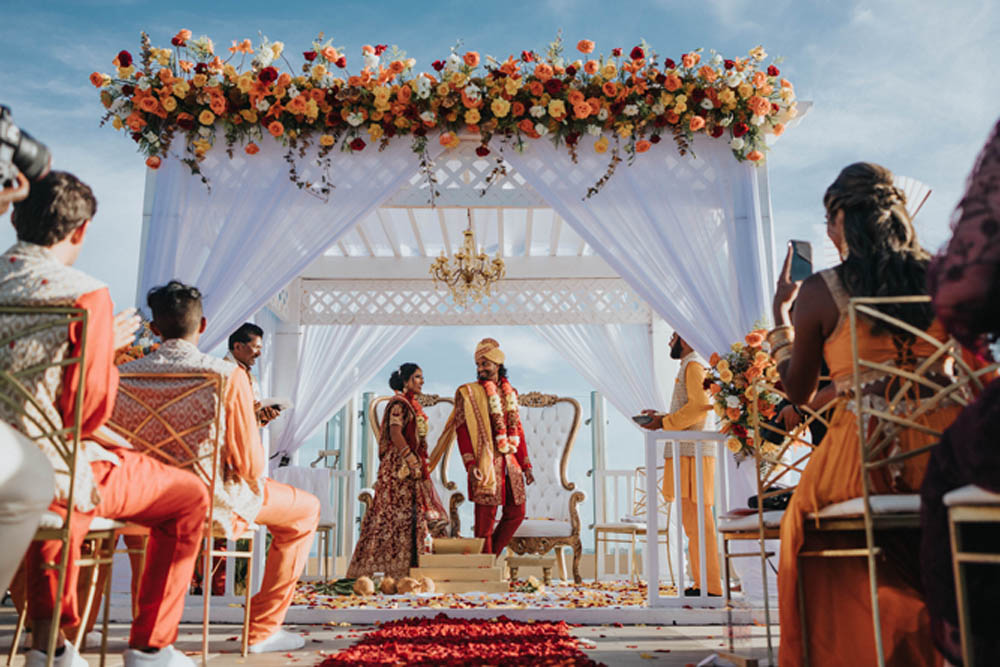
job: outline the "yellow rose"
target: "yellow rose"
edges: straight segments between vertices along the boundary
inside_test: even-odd
[[[437,86],[436,92],[439,97],[443,97],[448,95],[451,91],[450,87],[446,83],[442,83]]]
[[[391,91],[388,87],[384,86],[377,86],[373,91],[374,97],[377,104],[386,104],[390,97]]]
[[[759,351],[755,354],[754,361],[761,364],[766,363],[770,359],[770,355],[763,351]]]
[[[368,128],[368,132],[372,141],[376,141],[383,136],[384,131],[381,125],[376,124],[372,123]]]
[[[478,109],[473,108],[467,110],[464,115],[464,122],[469,125],[474,125],[478,124],[481,119],[481,115]]]
[[[210,111],[206,109],[200,113],[198,118],[199,122],[203,125],[212,125],[215,120],[215,115]]]
[[[732,371],[728,370],[720,371],[719,377],[720,381],[727,384],[733,381],[734,377]]]
[[[679,103],[674,106],[673,112],[679,115],[684,114],[687,110],[687,105],[683,103]]]
[[[240,91],[244,93],[248,93],[251,89],[253,84],[253,80],[250,74],[245,74],[240,76],[236,83]]]
[[[384,110],[380,109],[375,110],[370,116],[370,120],[375,122],[379,122],[383,119],[384,115]]]
[[[726,441],[726,445],[730,452],[734,453],[738,453],[742,449],[742,445],[738,439],[734,437],[729,437]]]
[[[674,101],[674,96],[667,92],[662,92],[660,98],[660,102],[664,107],[668,107],[672,105]]]
[[[617,69],[615,63],[608,62],[602,67],[600,71],[600,75],[605,79],[611,79],[615,77],[617,73]]]
[[[739,85],[737,90],[741,99],[747,99],[753,95],[753,87],[749,82],[744,82]]]
[[[560,118],[566,115],[565,103],[560,99],[552,99],[548,105],[548,114],[554,118]]]
[[[226,78],[228,78],[231,80],[237,79],[239,75],[238,75],[237,71],[234,66],[230,65],[225,65],[223,72]]]
[[[736,99],[736,94],[732,89],[727,87],[719,94],[719,99],[722,104],[726,105],[735,103]]]
[[[336,142],[333,136],[329,134],[321,134],[319,141],[321,146],[326,147],[332,146]]]
[[[743,344],[740,342],[736,342],[731,345],[731,351],[737,353],[741,352],[743,348]]]
[[[716,367],[718,371],[722,372],[730,369],[729,363],[727,359],[722,359],[717,363]]]
[[[498,118],[503,118],[507,116],[510,110],[511,105],[506,99],[499,97],[493,100],[490,107],[494,116]]]
[[[633,125],[630,123],[623,123],[617,127],[617,132],[620,137],[627,139],[632,133],[633,129]]]
[[[772,382],[776,382],[780,380],[780,375],[776,368],[772,366],[766,370],[765,375],[768,381]]]
[[[207,152],[211,147],[211,143],[205,140],[197,140],[191,143],[195,149],[196,154],[200,156]]]
[[[113,116],[112,124],[115,130],[120,130],[123,126],[121,119],[117,116]]]
[[[118,72],[119,78],[125,79],[131,77],[135,70],[134,66],[130,66],[126,67],[119,67]]]
[[[273,43],[272,42],[271,47],[272,55],[274,59],[279,58],[283,50],[284,46],[283,42],[277,41]]]
[[[207,75],[199,73],[192,77],[192,84],[196,87],[203,87],[207,82]]]
[[[164,109],[168,112],[174,111],[177,107],[177,103],[176,99],[172,96],[167,96],[162,102]]]
[[[504,84],[504,89],[507,94],[512,96],[516,94],[521,87],[521,80],[510,77],[507,78]]]
[[[609,142],[608,142],[607,138],[602,136],[599,140],[594,143],[594,148],[595,152],[601,154],[605,153],[608,149]]]
[[[312,67],[311,76],[315,79],[319,80],[326,76],[328,71],[326,67],[322,64],[318,64]]]
[[[183,98],[187,95],[190,90],[190,87],[187,81],[182,80],[177,82],[172,86],[172,90],[175,96],[179,98]]]
[[[467,78],[463,73],[459,72],[454,72],[451,76],[449,80],[452,85],[457,87],[461,87],[465,85]]]
[[[258,119],[256,111],[252,109],[242,109],[240,113],[244,120],[250,123],[256,123]]]
[[[717,416],[721,417],[725,415],[725,410],[721,404],[717,403],[714,406],[714,410]]]

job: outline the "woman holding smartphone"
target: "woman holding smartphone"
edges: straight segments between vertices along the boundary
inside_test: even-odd
[[[846,393],[852,388],[853,365],[847,307],[851,297],[925,295],[929,254],[920,246],[905,207],[905,195],[893,185],[893,175],[888,169],[872,163],[855,163],[843,169],[824,195],[828,235],[840,253],[842,263],[799,282],[791,280],[792,248],[786,259],[773,301],[775,328],[768,337],[785,388],[792,402],[801,405],[815,398],[822,361],[828,364],[838,401],[822,444],[814,451],[782,520],[778,595],[781,624],[780,665],[801,665],[807,647],[811,665],[876,664],[867,563],[864,558],[797,559],[805,539],[804,522],[809,514],[827,505],[862,496],[857,422]],[[920,665],[935,662],[924,603],[916,588],[916,568],[909,570],[897,559],[884,559],[879,570],[879,596],[885,652],[891,664]],[[863,318],[857,323],[859,355],[899,367],[916,367],[933,352],[933,347],[913,336]],[[895,479],[872,474],[873,493],[917,493],[929,458],[925,454],[907,459]],[[928,303],[881,305],[880,310],[942,340],[948,337]],[[957,406],[946,406],[925,415],[928,426],[941,430],[955,418]],[[898,445],[906,452],[930,444],[931,437],[908,430],[899,436]],[[885,394],[886,382],[877,373],[863,379],[874,400]],[[831,535],[809,543],[809,548],[844,548],[843,535]],[[799,616],[799,581],[802,585],[807,619]],[[802,625],[807,622],[809,646],[803,646]],[[916,554],[916,538],[908,551]]]

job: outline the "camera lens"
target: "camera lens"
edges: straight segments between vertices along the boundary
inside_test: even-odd
[[[20,136],[20,141],[15,151],[12,162],[30,181],[35,181],[43,176],[50,162],[50,153],[45,145],[33,139],[28,133],[21,131]]]

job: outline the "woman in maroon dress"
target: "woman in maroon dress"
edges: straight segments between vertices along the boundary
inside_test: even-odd
[[[428,426],[427,418],[417,398],[423,386],[423,373],[416,364],[406,363],[391,375],[389,385],[396,393],[387,404],[379,431],[379,466],[373,502],[363,517],[360,535],[347,573],[348,577],[370,576],[377,571],[394,578],[409,576],[409,568],[417,566],[417,557],[428,534],[437,537],[446,536],[448,526],[447,514],[433,489],[427,464],[428,451],[426,441]]]

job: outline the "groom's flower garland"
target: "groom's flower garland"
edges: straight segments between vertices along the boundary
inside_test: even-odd
[[[711,50],[703,61],[701,48],[682,55],[679,60],[661,59],[645,41],[626,54],[618,47],[608,56],[593,56],[594,42],[578,41],[576,55],[564,55],[561,38],[554,41],[543,55],[527,50],[502,62],[469,50],[432,63],[433,72],[414,73],[415,60],[383,45],[362,47],[362,69],[352,76],[342,49],[318,40],[302,53],[303,63],[296,68],[284,56],[284,44],[263,39],[256,49],[247,38],[217,56],[212,40],[183,29],[170,40],[173,48],[154,47],[144,32],[139,63],[124,49],[113,59],[114,75],[95,72],[89,76],[107,110],[102,121],[127,130],[152,169],[158,167],[175,138],[184,142],[185,161],[196,174],[206,153],[221,142],[231,156],[236,145],[252,156],[265,132],[288,146],[292,180],[327,194],[334,185],[300,183],[293,161],[311,143],[319,143],[321,158],[337,145],[343,151],[361,151],[376,143],[382,148],[396,136],[410,136],[432,186],[434,169],[427,155],[427,134],[438,130],[443,146],[457,147],[459,132],[481,136],[480,158],[490,154],[489,139],[496,134],[520,149],[525,139],[545,138],[565,146],[573,157],[590,140],[596,153],[612,153],[607,173],[587,194],[594,194],[612,174],[623,149],[632,159],[670,135],[684,155],[697,133],[728,141],[737,160],[762,161],[766,134],[780,135],[797,112],[794,89],[775,64],[765,65],[766,52],[758,45],[745,58],[727,59]],[[503,173],[501,156],[489,180]],[[284,73],[274,66],[280,58],[289,68]]]
[[[497,383],[490,381],[485,382],[484,386],[487,396],[492,428],[497,449],[502,454],[512,454],[516,452],[520,443],[519,432],[519,409],[516,392],[507,379],[500,379],[499,393]]]

